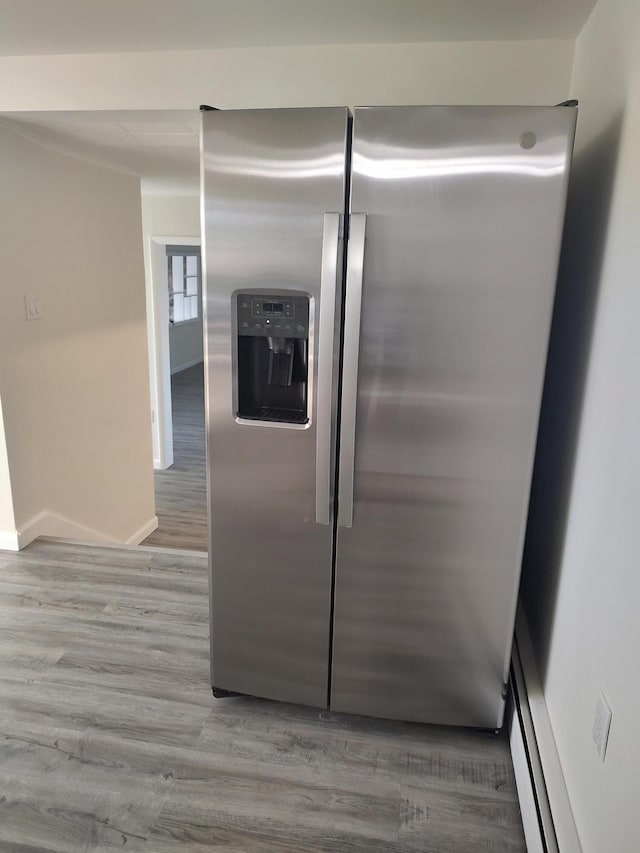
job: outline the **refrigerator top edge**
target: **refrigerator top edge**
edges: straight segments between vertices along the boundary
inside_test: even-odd
[[[565,103],[561,103],[554,105],[508,104],[444,104],[413,104],[391,105],[357,105],[350,109],[354,115],[360,111],[389,110],[402,110],[433,109],[474,111],[497,110],[545,110],[561,108],[577,111],[579,106]]]
[[[345,110],[350,116],[359,111],[385,110],[443,109],[450,110],[502,110],[526,109],[531,110],[544,110],[562,108],[578,111],[578,104],[563,102],[554,105],[550,104],[543,105],[523,104],[419,104],[369,104],[350,106],[338,104],[334,105],[282,107],[264,107],[212,110],[200,111],[204,113],[220,114],[253,114],[257,112],[266,113],[291,113],[296,111]]]
[[[351,115],[353,111],[349,106],[338,104],[337,105],[282,107],[268,107],[244,108],[204,111],[200,112],[202,116],[212,117],[233,114],[239,115],[240,114],[254,115],[257,113],[271,113],[275,114],[282,113],[306,112],[331,111],[339,110]]]

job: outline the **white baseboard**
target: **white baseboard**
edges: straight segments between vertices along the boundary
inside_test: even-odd
[[[106,542],[113,541],[113,537],[91,527],[77,522],[52,511],[44,510],[35,515],[24,524],[18,528],[19,548],[23,548],[40,536],[46,535],[67,538],[73,538],[93,542]]]
[[[170,370],[171,375],[176,374],[196,365],[203,363],[203,356],[196,359],[180,365],[175,367]]]
[[[129,545],[138,545],[159,527],[158,517],[154,515],[149,521],[145,523],[142,527],[126,540],[124,544]]]
[[[526,844],[527,853],[547,853],[540,824],[536,799],[523,732],[522,723],[518,715],[513,687],[511,682],[509,703],[505,719],[507,726],[517,791]]]
[[[511,687],[513,699],[510,723],[510,740],[515,773],[528,851],[532,853],[583,853],[576,827],[540,679],[537,670],[527,623],[523,611],[519,608],[516,626],[516,637],[513,650]]]
[[[10,550],[18,550],[23,548],[39,537],[43,537],[79,541],[97,544],[110,544],[119,542],[116,538],[101,531],[73,520],[51,511],[43,510],[35,515],[24,524],[19,527],[16,534],[18,547]],[[158,527],[158,519],[155,515],[122,544],[138,544]]]
[[[0,550],[17,551],[20,549],[19,538],[17,531],[0,531]]]

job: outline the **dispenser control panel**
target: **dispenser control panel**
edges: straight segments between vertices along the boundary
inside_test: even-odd
[[[265,301],[261,298],[251,300],[251,309],[253,317],[276,317],[293,319],[295,315],[295,308],[293,300],[285,300]]]
[[[239,336],[260,336],[307,339],[309,335],[309,298],[300,296],[286,297],[279,295],[246,293],[237,295],[237,327]]]

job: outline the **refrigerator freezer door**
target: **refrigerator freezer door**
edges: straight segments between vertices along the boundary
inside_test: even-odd
[[[219,689],[320,706],[327,704],[333,538],[333,479],[323,467],[335,465],[337,386],[341,261],[332,276],[342,245],[340,224],[344,209],[348,111],[344,108],[205,112],[203,116],[202,156],[204,257],[206,266],[205,309],[208,470],[211,529],[210,562],[212,685]],[[263,380],[265,392],[280,400],[292,397],[297,367],[286,359],[305,358],[308,378],[303,416],[298,423],[238,418],[237,381],[252,382],[252,395]],[[246,369],[239,380],[237,373],[240,342],[245,365],[262,356],[286,362],[276,381],[273,372]],[[291,315],[308,304],[308,319]],[[257,339],[266,323],[272,330],[264,340]],[[241,338],[241,324],[257,325],[243,332],[254,336]],[[324,409],[318,412],[318,396]]]
[[[556,276],[576,111],[568,108],[401,108],[356,109],[352,161],[351,211],[367,214],[359,348],[352,524],[340,504],[337,546],[331,706],[335,710],[410,720],[493,728],[501,724],[527,505]],[[343,375],[349,372],[347,339]],[[339,501],[347,500],[340,482]]]

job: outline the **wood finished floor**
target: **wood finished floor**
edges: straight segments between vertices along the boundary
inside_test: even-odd
[[[208,549],[206,490],[204,393],[204,371],[202,363],[174,375],[171,380],[172,392],[172,415],[174,446],[174,463],[170,469],[154,472],[156,508],[159,526],[142,544],[146,546],[167,547],[204,551]]]
[[[149,853],[483,853],[524,853],[525,848],[507,739],[464,730],[377,721],[246,698],[213,699],[209,689],[206,557],[36,542],[19,554],[0,553],[0,852],[5,853],[72,853],[120,850]]]

